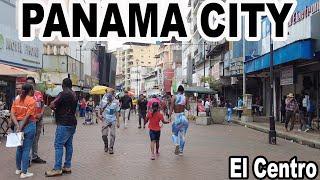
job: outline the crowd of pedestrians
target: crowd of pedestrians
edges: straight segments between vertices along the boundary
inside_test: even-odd
[[[188,127],[188,121],[184,113],[190,107],[182,86],[179,86],[177,95],[161,98],[154,96],[149,100],[142,93],[137,99],[130,97],[127,91],[124,92],[124,96],[120,98],[115,96],[115,91],[106,91],[105,95],[101,98],[100,102],[95,109],[95,104],[91,97],[88,102],[84,99],[78,101],[76,94],[72,89],[72,83],[71,79],[67,78],[62,81],[62,87],[63,91],[50,103],[49,107],[53,110],[55,115],[56,129],[54,142],[55,156],[55,162],[52,169],[45,172],[45,176],[49,177],[58,176],[72,173],[71,169],[73,152],[73,137],[76,132],[77,122],[77,109],[80,109],[80,117],[85,116],[85,112],[92,112],[96,109],[96,118],[101,124],[101,133],[104,151],[114,155],[114,146],[116,138],[116,129],[119,128],[121,123],[120,118],[122,118],[124,129],[128,129],[128,122],[130,119],[130,113],[138,113],[138,129],[144,128],[148,125],[150,140],[151,160],[155,160],[159,156],[160,138],[162,124],[172,123],[172,140],[174,144],[174,153],[177,155],[183,155],[185,141],[185,137]],[[24,85],[17,87],[17,96],[14,101],[11,110],[11,119],[14,125],[14,131],[24,133],[23,145],[18,147],[16,153],[16,169],[15,173],[22,178],[32,177],[34,173],[27,171],[30,166],[30,162],[43,164],[47,162],[40,158],[38,152],[38,147],[39,139],[43,125],[44,103],[42,93],[35,90],[35,78],[29,77]],[[167,115],[167,120],[165,120],[165,115]]]

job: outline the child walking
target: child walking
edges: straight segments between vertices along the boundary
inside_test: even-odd
[[[151,150],[151,160],[155,160],[155,154],[154,150],[156,145],[156,155],[159,156],[159,144],[160,136],[161,132],[160,121],[165,124],[168,124],[169,122],[164,120],[164,116],[160,113],[160,110],[159,103],[155,102],[152,105],[152,111],[153,112],[149,111],[147,117],[147,122],[149,122],[149,124],[148,126],[150,130],[149,133],[151,141],[151,146],[150,144]]]

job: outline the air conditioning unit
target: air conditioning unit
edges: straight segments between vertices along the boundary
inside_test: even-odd
[[[237,77],[231,77],[231,85],[235,85],[238,84],[238,80]]]

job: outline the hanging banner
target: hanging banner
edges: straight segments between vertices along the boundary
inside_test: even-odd
[[[280,85],[283,86],[288,85],[292,85],[294,80],[293,67],[291,66],[289,67],[288,67],[281,69],[280,78]]]

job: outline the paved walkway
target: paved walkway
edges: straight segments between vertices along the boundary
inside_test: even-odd
[[[103,179],[122,180],[132,179],[136,180],[165,179],[199,180],[208,179],[228,179],[228,157],[232,155],[246,155],[250,157],[250,163],[257,155],[263,155],[272,160],[289,160],[292,156],[297,156],[299,160],[309,161],[312,160],[320,164],[319,150],[280,139],[278,139],[278,145],[274,146],[268,144],[268,138],[267,134],[236,125],[222,125],[200,126],[191,123],[187,137],[187,142],[184,157],[173,155],[173,146],[170,138],[171,136],[169,124],[164,126],[161,137],[160,158],[154,161],[150,161],[148,130],[137,129],[137,121],[135,115],[129,122],[129,129],[123,129],[123,125],[117,132],[117,136],[114,155],[104,154],[100,131],[100,125],[83,126],[80,121],[74,140],[73,174],[51,179],[76,180],[86,179],[99,180]],[[33,164],[30,170],[36,175],[31,179],[44,179],[44,171],[52,167],[54,162],[54,152],[53,145],[55,125],[51,124],[45,124],[45,134],[40,137],[40,147],[39,152],[41,157],[49,162],[44,165]],[[5,148],[5,141],[3,138],[0,147],[0,169],[1,179],[10,180],[19,178],[14,174],[15,166],[15,149],[9,148]],[[252,172],[249,179],[253,179]]]
[[[302,131],[298,131],[298,127],[301,125],[299,123],[295,123],[295,128],[291,131],[287,132],[284,126],[284,124],[277,122],[276,123],[276,128],[277,136],[284,139],[291,140],[295,142],[300,144],[307,145],[314,148],[320,149],[320,131],[316,128],[307,132]],[[259,121],[251,122],[247,122],[239,121],[239,120],[235,118],[234,121],[235,123],[263,132],[268,133],[269,131],[270,125],[268,121],[268,120]]]

